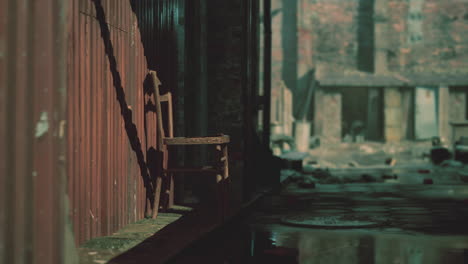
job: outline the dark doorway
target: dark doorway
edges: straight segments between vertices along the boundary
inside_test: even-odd
[[[362,140],[379,141],[383,140],[383,97],[381,88],[357,87],[340,88],[342,95],[342,136],[354,142]]]

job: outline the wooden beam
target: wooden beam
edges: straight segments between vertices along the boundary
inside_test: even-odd
[[[166,145],[193,145],[214,144],[226,144],[230,142],[230,140],[229,136],[225,135],[221,136],[211,137],[194,137],[186,138],[184,137],[166,138],[163,139],[163,143]]]

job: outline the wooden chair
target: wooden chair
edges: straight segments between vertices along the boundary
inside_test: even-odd
[[[230,137],[226,135],[222,135],[210,137],[173,137],[173,120],[172,97],[170,92],[161,95],[159,89],[161,83],[157,75],[156,71],[150,71],[152,82],[157,118],[157,151],[163,154],[163,162],[162,175],[156,179],[156,186],[154,194],[154,203],[152,213],[152,218],[156,218],[160,205],[161,185],[167,186],[165,192],[168,196],[169,201],[163,206],[170,207],[174,204],[174,173],[193,173],[194,175],[207,174],[213,174],[216,184],[217,200],[219,217],[223,220],[227,217],[228,211],[229,188],[228,184],[229,180],[228,161],[228,144],[230,141]],[[214,167],[191,168],[168,168],[169,152],[168,146],[182,146],[184,145],[213,145],[216,152],[217,163]],[[167,103],[167,109],[166,114],[168,126],[167,129],[167,137],[163,124],[162,103]],[[170,182],[162,185],[162,178]]]

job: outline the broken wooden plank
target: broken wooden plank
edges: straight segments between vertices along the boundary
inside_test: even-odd
[[[230,142],[230,140],[229,136],[225,135],[221,136],[209,137],[194,137],[188,138],[184,137],[166,138],[163,139],[163,143],[167,145],[188,145],[209,144],[226,144]]]

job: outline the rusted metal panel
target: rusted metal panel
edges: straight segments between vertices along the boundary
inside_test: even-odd
[[[76,242],[81,243],[93,237],[110,234],[128,223],[144,217],[146,191],[143,177],[146,177],[146,154],[156,143],[156,116],[154,111],[144,111],[151,97],[145,93],[143,85],[149,68],[160,70],[165,84],[162,89],[174,91],[177,83],[175,64],[178,60],[173,56],[176,52],[174,25],[177,8],[175,0],[146,0],[142,1],[114,0],[81,0],[71,1],[69,14],[68,79],[69,92],[68,97],[68,155],[70,159],[68,170],[68,190],[71,203],[71,217],[73,219]]]
[[[155,147],[156,131],[155,113],[144,110],[149,96],[145,95],[143,85],[148,68],[156,69],[161,65],[169,65],[162,70],[167,90],[175,89],[176,72],[167,53],[174,45],[170,42],[160,45],[165,38],[172,39],[171,27],[174,23],[175,1],[80,0],[76,1],[43,0],[31,1],[0,0],[0,79],[2,86],[0,93],[0,144],[5,147],[1,148],[0,169],[0,260],[5,263],[61,263],[65,185],[64,160],[67,155],[66,167],[68,196],[70,200],[70,214],[77,243],[81,243],[93,237],[107,235],[128,223],[144,217],[146,199],[144,179],[147,151]],[[36,124],[41,129],[34,138]]]
[[[7,235],[7,231],[5,227],[7,226],[7,209],[10,209],[6,202],[9,201],[8,193],[6,188],[7,184],[7,172],[8,174],[6,155],[11,154],[7,150],[8,145],[6,137],[7,133],[7,111],[6,104],[7,92],[6,71],[7,67],[6,54],[7,49],[6,44],[7,38],[7,34],[6,30],[8,25],[8,18],[4,13],[9,10],[8,1],[2,0],[0,3],[0,75],[0,145],[3,146],[0,150],[0,226],[0,260],[3,264],[7,260],[6,257],[7,244],[12,243]]]
[[[0,263],[62,263],[62,253],[64,226],[64,160],[64,127],[65,121],[64,110],[66,86],[65,57],[66,7],[64,1],[54,0],[22,1],[0,0],[0,80],[1,84],[0,131],[1,152],[0,175],[1,210],[0,219]]]

